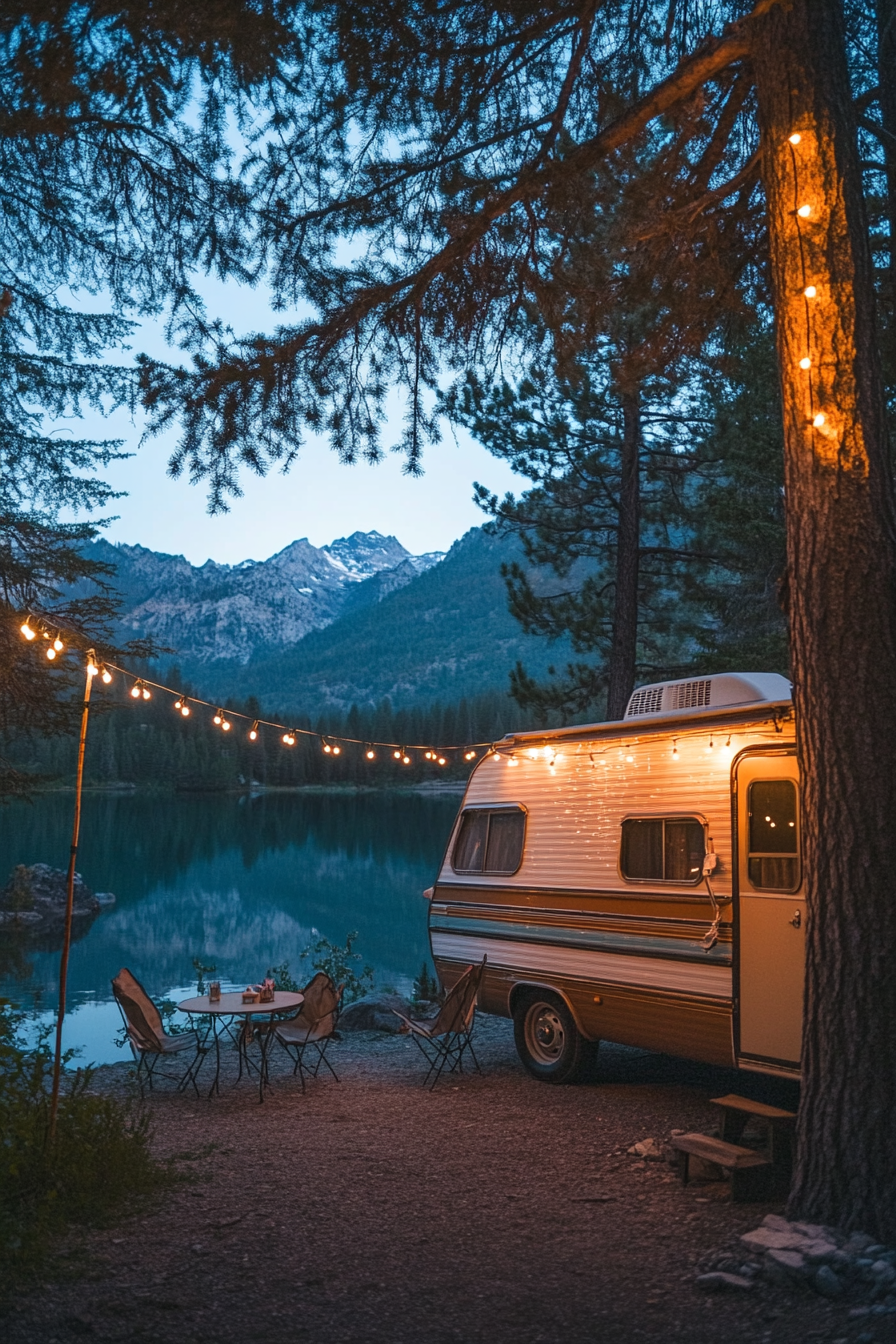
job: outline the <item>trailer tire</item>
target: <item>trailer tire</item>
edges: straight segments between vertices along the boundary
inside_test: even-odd
[[[531,991],[521,995],[514,1007],[514,1034],[517,1051],[526,1070],[538,1080],[557,1084],[579,1082],[592,1074],[598,1043],[586,1040],[579,1031],[571,1012],[560,996],[547,991]]]

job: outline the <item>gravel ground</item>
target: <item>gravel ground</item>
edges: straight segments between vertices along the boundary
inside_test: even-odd
[[[331,1050],[341,1083],[323,1074],[303,1094],[288,1072],[278,1067],[264,1107],[250,1085],[228,1086],[212,1101],[157,1091],[151,1102],[158,1150],[188,1175],[149,1212],[109,1230],[74,1237],[51,1280],[14,1300],[0,1331],[7,1344],[60,1344],[88,1338],[170,1344],[231,1344],[260,1337],[270,1344],[318,1340],[365,1344],[613,1344],[617,1341],[686,1341],[690,1344],[893,1341],[894,1320],[850,1319],[849,1307],[763,1283],[735,1296],[702,1294],[693,1279],[775,1205],[731,1205],[723,1185],[681,1186],[665,1162],[642,1163],[625,1152],[638,1139],[668,1136],[671,1129],[710,1129],[717,1118],[708,1098],[736,1089],[784,1105],[794,1100],[788,1085],[615,1047],[604,1047],[595,1084],[555,1088],[530,1080],[516,1059],[510,1022],[480,1017],[476,1037],[483,1073],[452,1078],[425,1092],[418,1053],[410,1040],[370,1034],[347,1036]],[[98,1071],[97,1087],[127,1087],[125,1065]]]

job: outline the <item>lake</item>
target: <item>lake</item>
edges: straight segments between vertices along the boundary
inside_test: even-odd
[[[157,796],[85,794],[77,868],[89,888],[116,893],[117,904],[98,915],[72,945],[64,1044],[81,1050],[77,1062],[108,1063],[127,1057],[112,1044],[121,1021],[110,991],[110,978],[126,965],[152,994],[181,999],[195,988],[194,956],[217,967],[218,978],[238,988],[259,979],[269,967],[287,960],[297,981],[311,978],[300,953],[318,936],[343,943],[348,932],[358,930],[355,949],[374,970],[377,984],[407,992],[425,960],[431,969],[424,889],[433,883],[459,802],[458,794],[364,793]],[[64,869],[69,849],[73,794],[57,793],[0,808],[0,886],[16,863],[45,862]],[[51,1021],[58,995],[59,943],[23,943],[0,936],[0,994]]]

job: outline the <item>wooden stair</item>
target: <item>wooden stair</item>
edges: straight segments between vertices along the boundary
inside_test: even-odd
[[[721,1110],[720,1138],[698,1133],[672,1136],[671,1146],[681,1154],[681,1172],[683,1184],[687,1185],[689,1177],[689,1160],[692,1155],[717,1165],[730,1174],[733,1202],[745,1202],[766,1199],[785,1192],[789,1185],[792,1163],[794,1129],[796,1117],[794,1113],[733,1094],[712,1100]],[[766,1150],[761,1152],[739,1144],[749,1120],[760,1120],[766,1125],[768,1136]]]

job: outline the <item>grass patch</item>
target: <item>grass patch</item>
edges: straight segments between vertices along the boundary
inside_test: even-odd
[[[103,1226],[132,1213],[174,1179],[171,1169],[151,1156],[149,1117],[136,1100],[95,1094],[91,1090],[92,1070],[84,1069],[65,1076],[54,1144],[48,1142],[52,1056],[45,1036],[33,1047],[23,1046],[19,1034],[23,1019],[8,1002],[0,999],[0,1267],[0,1294],[32,1279],[51,1254],[56,1237],[74,1225]]]

